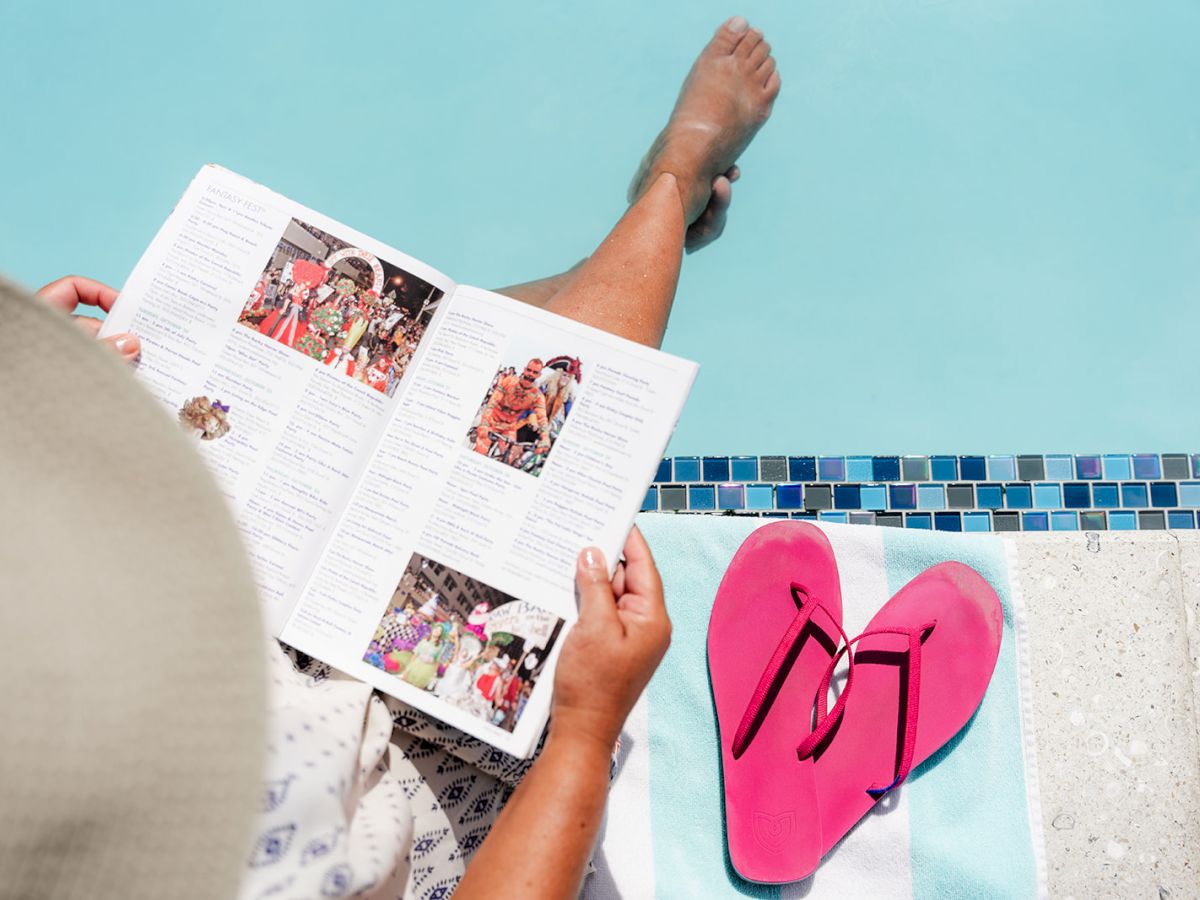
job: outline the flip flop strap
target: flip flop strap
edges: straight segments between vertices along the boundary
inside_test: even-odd
[[[732,753],[736,759],[745,750],[765,702],[773,686],[782,673],[783,665],[816,609],[821,609],[834,624],[844,642],[847,636],[840,623],[818,599],[809,596],[801,584],[793,582],[789,588],[799,604],[799,609],[779,642],[761,675],[733,738]]]
[[[914,755],[919,709],[922,635],[931,630],[936,623],[932,621],[916,629],[902,628],[882,628],[867,630],[849,641],[835,654],[822,679],[816,699],[816,719],[814,731],[796,748],[799,759],[808,758],[825,739],[840,720],[850,695],[854,654],[850,647],[865,637],[889,634],[906,636],[908,640],[909,670],[903,744],[900,762],[892,782],[887,784],[876,783],[866,790],[876,800],[906,780],[911,768]],[[836,668],[843,654],[847,654],[850,667],[846,684],[832,710],[826,712],[828,691]]]

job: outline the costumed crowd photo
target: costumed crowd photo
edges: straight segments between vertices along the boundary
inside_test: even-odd
[[[563,626],[563,620],[536,605],[515,598],[419,554],[413,555],[364,655],[364,661],[421,690],[432,693],[451,705],[510,732],[515,728]]]
[[[515,355],[510,351],[508,357],[512,362],[497,371],[468,433],[465,445],[478,453],[535,476],[539,475],[574,403],[582,377],[582,364],[578,358],[566,355],[541,357],[537,356]]]
[[[356,248],[311,225],[292,219],[249,297],[238,322],[390,397],[394,393],[444,293],[411,273],[383,261],[370,252]]]

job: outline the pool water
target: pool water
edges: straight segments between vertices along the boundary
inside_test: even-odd
[[[702,362],[702,373],[671,447],[671,454],[1190,451],[1200,447],[1194,388],[1200,379],[1200,110],[1193,87],[1200,82],[1200,5],[1166,0],[1148,13],[1133,3],[932,3],[824,2],[526,4],[250,3],[223,1],[197,5],[18,4],[6,10],[4,180],[0,270],[30,285],[73,271],[120,284],[199,165],[216,161],[413,254],[466,282],[495,286],[563,269],[587,253],[621,212],[627,178],[663,119],[693,55],[724,16],[741,12],[768,32],[785,83],[773,119],[745,155],[728,231],[717,244],[687,259],[666,348]]]

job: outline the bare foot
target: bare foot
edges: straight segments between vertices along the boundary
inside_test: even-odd
[[[678,181],[689,231],[689,251],[712,241],[720,233],[730,198],[729,171],[769,116],[781,83],[767,41],[740,16],[725,22],[701,52],[685,80],[668,123],[647,152],[629,189],[632,203],[660,173],[671,172]],[[695,242],[691,241],[693,225],[701,225]]]

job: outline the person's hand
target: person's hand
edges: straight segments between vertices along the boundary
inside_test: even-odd
[[[73,317],[74,321],[87,333],[95,338],[101,327],[102,321],[93,317],[77,315],[76,310],[80,304],[97,307],[106,313],[110,312],[118,294],[116,290],[100,282],[80,276],[65,276],[42,287],[37,293],[47,304]],[[122,333],[109,336],[101,341],[113,347],[127,362],[135,363],[140,355],[141,347],[139,339],[131,333]]]
[[[576,574],[580,613],[578,621],[567,636],[556,671],[554,700],[551,717],[551,734],[595,740],[609,753],[625,720],[668,648],[671,629],[664,602],[662,584],[648,546],[636,526],[630,533],[624,549],[625,563],[619,566],[610,584],[604,557],[597,548],[588,548],[579,555]]]

